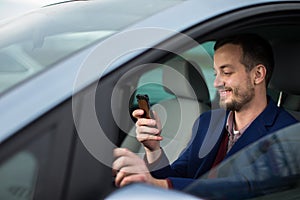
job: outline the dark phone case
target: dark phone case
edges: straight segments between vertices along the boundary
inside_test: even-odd
[[[151,115],[149,100],[149,99],[148,95],[144,94],[137,94],[136,96],[138,103],[139,108],[144,110],[144,115],[141,117],[145,118],[149,118],[148,119],[152,118]]]

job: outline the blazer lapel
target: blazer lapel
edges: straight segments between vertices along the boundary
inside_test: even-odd
[[[202,143],[201,148],[200,146],[198,157],[202,160],[200,165],[197,171],[194,176],[194,178],[198,178],[200,173],[201,174],[202,174],[210,169],[213,164],[221,142],[221,137],[224,133],[226,121],[228,113],[227,111],[222,109],[218,109],[211,112],[211,116],[207,132]]]

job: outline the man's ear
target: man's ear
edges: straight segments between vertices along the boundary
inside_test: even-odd
[[[254,84],[256,85],[260,84],[265,80],[266,76],[266,67],[264,65],[260,64],[258,65],[253,69],[254,71]]]

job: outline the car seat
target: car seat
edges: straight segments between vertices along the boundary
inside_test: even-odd
[[[300,42],[294,41],[276,41],[273,45],[275,63],[275,67],[273,73],[272,78],[269,85],[269,92],[270,96],[274,98],[272,99],[277,99],[277,105],[283,107],[289,112],[298,120],[300,120],[300,80],[299,76],[300,72],[300,59],[299,55],[300,49]]]
[[[200,114],[210,109],[210,98],[208,89],[200,68],[194,61],[186,61],[182,59],[175,59],[165,64],[167,65],[163,67],[163,76],[162,80],[165,91],[176,96],[176,98],[162,101],[152,106],[152,109],[157,112],[161,120],[163,128],[161,134],[164,138],[161,145],[171,162],[175,160],[187,145],[192,136],[192,128],[195,121]],[[142,145],[135,139],[135,126],[130,132],[123,142],[121,146],[129,149],[135,152],[144,152]]]

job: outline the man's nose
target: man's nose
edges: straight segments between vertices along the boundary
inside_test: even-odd
[[[220,76],[218,75],[216,75],[215,78],[214,82],[214,86],[215,88],[219,88],[224,86],[224,84]]]

